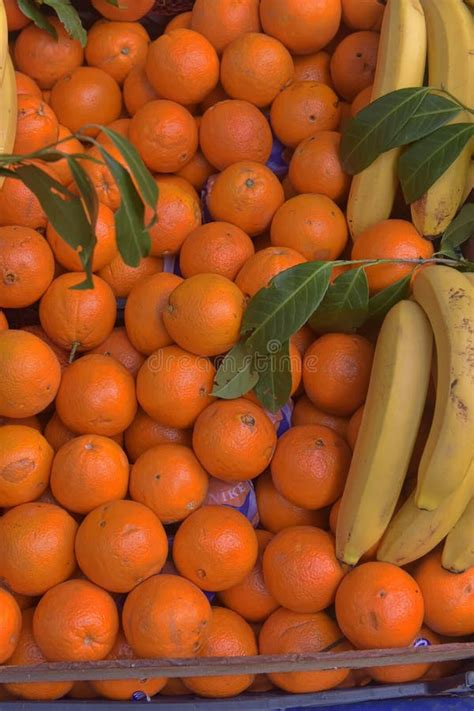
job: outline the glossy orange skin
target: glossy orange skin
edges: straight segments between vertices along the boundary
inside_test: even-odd
[[[147,78],[144,66],[139,65],[132,68],[125,79],[123,85],[123,98],[125,106],[128,112],[132,117],[144,106],[149,102],[153,101],[159,98],[157,94]]]
[[[278,38],[293,53],[303,55],[318,51],[327,45],[336,34],[339,27],[341,16],[341,7],[340,0],[326,0],[316,3],[309,3],[304,0],[262,0],[260,7],[260,15],[264,31],[268,34]]]
[[[290,181],[298,193],[318,193],[326,196],[338,203],[348,195],[351,182],[351,177],[343,171],[339,155],[341,134],[335,131],[320,131],[301,142],[295,150],[290,163],[289,174]]]
[[[191,29],[191,25],[192,11],[187,11],[179,14],[172,18],[168,23],[165,28],[164,32],[169,32],[175,29]]]
[[[308,81],[319,82],[327,85],[333,88],[330,70],[330,54],[326,51],[321,50],[313,54],[307,55],[297,55],[293,56],[294,67],[295,67],[294,81]]]
[[[293,411],[292,420],[293,426],[302,425],[320,425],[331,429],[342,437],[346,438],[349,424],[347,418],[339,417],[322,411],[315,407],[306,395],[302,395],[296,403]]]
[[[22,624],[22,618],[20,609],[14,597],[6,590],[0,587],[0,664],[6,662],[14,652],[19,642]]]
[[[199,192],[204,186],[209,178],[215,173],[215,169],[209,162],[199,148],[189,162],[176,173],[177,176],[185,179]]]
[[[48,661],[95,661],[104,659],[113,647],[119,630],[119,621],[116,605],[109,593],[86,580],[72,579],[50,589],[39,602],[33,617],[33,633],[37,644]]]
[[[243,0],[243,2],[235,3],[230,0],[196,0],[193,7],[190,25],[191,29],[202,34],[209,40],[220,55],[230,42],[245,33],[252,32],[260,32],[261,28],[259,16],[259,0]]]
[[[44,435],[49,443],[56,452],[65,444],[78,436],[78,433],[70,431],[60,419],[56,411],[47,423],[44,430]],[[111,438],[121,446],[123,443],[123,434],[116,435]]]
[[[381,25],[384,11],[384,5],[377,0],[341,0],[342,6],[342,18],[345,25],[354,30],[379,30]]]
[[[201,224],[202,220],[200,201],[196,191],[192,185],[185,179],[176,175],[170,175],[156,178],[159,194],[156,209],[160,216],[159,221],[149,229],[152,242],[151,254],[160,257],[177,253],[188,235]],[[145,222],[152,219],[153,214],[151,208],[147,207],[145,211]]]
[[[138,267],[131,267],[125,264],[119,253],[113,258],[111,262],[98,272],[98,276],[108,283],[116,297],[128,297],[133,287],[142,279],[162,271],[163,269],[163,260],[159,258],[149,256],[142,258]]]
[[[36,151],[55,143],[58,137],[59,127],[58,121],[54,113],[48,105],[40,98],[34,96],[21,94],[17,98],[17,125],[15,141],[12,152],[18,154],[28,154]]]
[[[180,268],[183,275],[188,278],[197,274],[210,273],[219,274],[231,280],[235,279],[242,266],[255,252],[254,245],[246,233],[234,225],[224,222],[210,222],[199,227],[189,234],[182,246],[180,253]]]
[[[17,0],[5,0],[4,5],[7,19],[7,23],[8,31],[12,32],[21,29],[30,23],[30,19],[25,15],[21,11],[18,6]]]
[[[27,227],[14,226],[8,227],[0,227],[0,306],[6,308],[22,308],[32,305],[42,296],[52,281],[54,274],[54,257],[47,243],[39,233]]]
[[[238,510],[225,506],[210,506],[206,505],[196,510],[182,522],[176,534],[173,545],[173,561],[180,574],[204,590],[217,591],[224,590],[242,581],[250,572],[254,566],[258,555],[258,544],[255,532],[250,522]]]
[[[48,485],[53,456],[53,451],[48,442],[39,431],[28,426],[11,424],[0,427],[0,470],[2,474],[0,481],[0,507],[12,507],[35,500],[44,492]]]
[[[16,87],[17,95],[26,94],[34,96],[41,99],[43,96],[42,92],[36,81],[29,76],[19,71],[15,71]]]
[[[137,655],[146,658],[160,657],[183,658],[196,656],[207,637],[208,629],[212,616],[211,607],[204,593],[191,582],[176,575],[161,574],[153,576],[136,587],[128,596],[124,606],[122,619],[125,635],[129,644]]]
[[[102,15],[109,20],[124,22],[137,21],[146,15],[154,7],[154,0],[120,0],[119,7],[114,6],[105,0],[91,0],[92,6]]]
[[[352,102],[360,91],[373,83],[375,71],[379,41],[379,33],[370,31],[359,31],[348,35],[337,46],[331,58],[331,74],[334,85],[339,95],[348,101]]]
[[[400,647],[411,645],[423,622],[424,608],[423,596],[415,580],[405,571],[389,563],[367,562],[351,570],[342,581],[336,594],[336,615],[339,625],[344,633],[353,644],[360,649]]]
[[[0,574],[12,590],[20,594],[34,596],[41,595],[54,586],[70,577],[74,571],[76,563],[74,552],[74,541],[77,529],[77,523],[68,513],[58,506],[46,503],[33,502],[14,507],[5,513],[0,520]]]
[[[347,429],[347,440],[352,450],[354,450],[356,443],[363,416],[364,406],[362,405],[352,416],[349,421]]]
[[[279,273],[306,261],[305,257],[294,249],[285,247],[270,246],[263,249],[259,250],[247,260],[237,275],[235,279],[236,284],[247,297],[252,297],[261,289],[268,286],[271,280]]]
[[[372,92],[373,90],[373,85],[371,84],[360,91],[354,99],[351,105],[351,116],[353,117],[357,115],[361,110],[371,103]]]
[[[48,220],[45,213],[37,198],[29,188],[21,181],[17,179],[7,177],[0,191],[0,226],[21,226],[33,229],[45,229]],[[40,161],[31,161],[32,164],[38,167],[53,178],[59,181],[59,175],[47,164]]]
[[[137,413],[133,421],[125,433],[125,446],[130,462],[133,463],[145,452],[155,446],[169,443],[179,445],[190,446],[192,441],[192,432],[189,430],[167,427],[159,424],[148,415],[140,408]]]
[[[106,339],[101,344],[90,352],[106,355],[114,358],[119,362],[135,377],[138,371],[145,361],[145,357],[133,346],[128,337],[125,327],[116,327]]]
[[[133,67],[143,65],[146,59],[150,39],[148,33],[142,25],[136,22],[106,22],[98,21],[88,31],[87,45],[85,49],[85,57],[87,64],[104,70],[121,85]]]
[[[64,126],[58,125],[58,142],[70,136],[69,140],[61,142],[60,144],[56,146],[56,150],[67,155],[71,155],[80,153],[84,153],[84,148],[80,141],[74,137],[72,135],[70,130]],[[52,164],[54,170],[63,185],[68,185],[72,182],[73,177],[67,162],[67,157]]]

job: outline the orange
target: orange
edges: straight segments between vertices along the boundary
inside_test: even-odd
[[[241,268],[255,252],[252,241],[244,231],[234,225],[224,222],[210,222],[199,227],[189,234],[183,244],[180,254],[180,269],[183,275],[188,278],[198,274],[211,273],[218,274],[233,281]]]
[[[232,164],[240,161],[249,160],[264,163],[268,161],[272,150],[273,138],[269,123],[261,111],[255,106],[247,101],[229,100],[215,104],[204,113],[200,125],[199,133],[201,149],[208,161],[219,170],[223,170]]]
[[[280,494],[301,508],[320,509],[333,503],[342,494],[351,459],[351,452],[345,440],[331,429],[318,425],[300,425],[290,429],[279,439],[271,465],[272,480]]]
[[[8,227],[0,227],[0,306],[6,308],[24,308],[32,305],[43,295],[53,279],[55,266],[53,254],[47,243],[41,235],[31,228],[16,226]]]
[[[252,479],[262,473],[269,464],[275,450],[276,442],[275,428],[266,413],[257,405],[244,398],[239,398],[232,400],[219,400],[208,406],[199,416],[195,424],[193,435],[193,449],[206,470],[213,476],[224,481],[235,482]]]
[[[180,429],[161,425],[146,414],[143,410],[139,409],[133,421],[125,433],[125,446],[130,462],[134,463],[144,453],[156,445],[171,444],[191,446],[192,438],[192,434],[190,430]]]
[[[345,25],[354,30],[379,30],[380,28],[384,11],[384,4],[378,0],[341,0],[342,4],[342,18]]]
[[[13,595],[3,588],[0,588],[0,663],[3,664],[14,652],[19,642],[22,625],[22,617],[20,609]]]
[[[374,351],[373,345],[364,337],[358,335],[348,334],[330,333],[319,337],[306,352],[303,363],[303,380],[306,394],[315,406],[331,414],[346,417],[352,415],[365,401],[369,383]]]
[[[344,571],[336,556],[333,536],[327,532],[311,526],[294,526],[281,531],[270,541],[263,555],[263,576],[269,591],[279,604],[296,612],[311,613],[322,611],[334,602],[336,591],[344,575]]]
[[[134,347],[130,341],[125,327],[116,327],[111,333],[101,344],[91,351],[91,353],[97,353],[113,357],[118,361],[135,377],[138,371],[145,361],[145,357]]]
[[[111,501],[125,498],[128,491],[129,467],[126,455],[119,445],[111,439],[97,435],[84,435],[75,438],[61,446],[55,455],[51,473],[51,492],[61,506],[75,513],[86,514],[101,505]]]
[[[74,683],[72,688],[68,695],[68,698],[81,700],[86,699],[96,699],[96,693],[92,687],[91,682],[83,681]]]
[[[419,664],[397,665],[386,667],[370,667],[368,671],[373,679],[379,683],[399,684],[417,680],[424,676],[432,665],[428,663]],[[427,627],[423,626],[417,634],[415,639],[412,644],[414,647],[418,642],[427,640],[431,644],[437,645],[442,643],[441,638]]]
[[[392,564],[379,562],[367,562],[351,570],[342,581],[336,594],[336,615],[338,623],[343,632],[356,647],[362,649],[377,649],[408,646],[412,643],[423,622],[424,605],[421,591],[414,579],[405,571]]]
[[[0,417],[0,427],[7,425],[22,425],[31,428],[39,432],[43,431],[39,419],[35,416],[24,418],[14,418]]]
[[[81,272],[68,272],[56,278],[51,284],[41,299],[39,310],[39,316],[41,325],[47,334],[57,345],[69,350],[73,348],[79,351],[89,350],[102,343],[111,332],[115,323],[116,313],[116,300],[108,284],[98,277],[93,275],[93,288],[85,289],[77,289],[71,288],[83,282],[85,278],[85,274]]]
[[[97,220],[95,227],[95,233],[97,240],[94,250],[92,262],[92,270],[97,271],[103,268],[112,261],[118,252],[116,241],[116,235],[114,215],[111,209],[104,204],[99,203],[98,207]],[[49,222],[46,233],[47,239],[57,261],[67,270],[73,272],[78,272],[82,270],[83,266],[80,257],[80,248],[75,249],[64,240]]]
[[[35,610],[30,607],[22,612],[20,618],[21,630],[18,643],[14,651],[8,660],[7,665],[23,666],[44,664],[46,659],[37,645],[33,635],[33,618]],[[16,698],[37,701],[56,700],[61,698],[67,694],[73,686],[72,682],[65,681],[63,682],[36,682],[22,683],[18,682],[5,685],[6,690]]]
[[[53,456],[53,451],[48,442],[39,431],[28,426],[11,424],[0,427],[0,470],[2,474],[0,481],[0,507],[11,507],[35,500],[44,492],[48,485]]]
[[[373,86],[371,83],[370,85],[361,90],[356,96],[352,102],[351,107],[351,116],[353,117],[357,115],[361,110],[371,103],[372,92],[373,90]]]
[[[305,0],[261,0],[260,15],[263,28],[266,33],[279,39],[293,53],[303,55],[318,51],[328,44],[338,31],[341,17],[341,7],[340,0],[321,0],[316,3],[309,3]]]
[[[215,169],[209,162],[204,155],[201,150],[197,150],[189,162],[178,171],[176,173],[177,176],[185,179],[199,192],[205,185],[210,176],[215,173]]]
[[[11,32],[22,29],[24,27],[30,22],[30,18],[23,14],[18,6],[18,0],[6,0],[4,3],[4,7],[6,14],[8,31]]]
[[[221,607],[213,607],[211,620],[208,629],[208,636],[200,650],[198,656],[203,657],[236,657],[255,656],[258,652],[255,634],[249,624],[239,615],[235,612]],[[187,687],[195,694],[209,698],[226,698],[240,694],[251,685],[255,678],[253,674],[199,677],[189,677],[183,679]]]
[[[224,51],[222,58],[220,80],[225,91],[231,98],[244,100],[261,107],[269,106],[279,92],[291,82],[294,72],[294,65],[290,54],[281,42],[267,35],[256,32],[250,32],[241,35],[228,44]]]
[[[131,142],[137,149],[148,168],[153,171],[162,173],[175,172],[183,166],[192,158],[198,147],[198,134],[196,124],[190,112],[184,107],[173,101],[158,99],[147,103],[135,113],[131,121],[129,133],[129,138]]]
[[[56,402],[58,415],[68,428],[81,434],[97,434],[107,436],[114,436],[124,431],[134,419],[137,405],[134,379],[124,366],[113,358],[98,354],[90,354],[74,362],[64,371]]]
[[[474,566],[461,573],[452,573],[443,568],[441,564],[441,550],[437,549],[426,556],[417,564],[414,574],[415,579],[421,590],[425,603],[425,624],[439,634],[455,637],[474,634],[474,598],[472,593],[474,586]]]
[[[356,444],[357,438],[361,424],[364,408],[362,404],[355,412],[350,419],[347,429],[347,440],[352,450],[354,450]]]
[[[121,197],[119,189],[108,167],[105,163],[99,148],[97,146],[94,146],[86,151],[87,159],[81,160],[80,164],[90,179],[96,192],[99,202],[104,204],[113,210],[117,210],[121,203]],[[106,147],[109,154],[124,167],[127,167],[123,157],[119,150],[106,142]],[[74,192],[78,192],[74,182],[67,187]]]
[[[138,402],[146,413],[162,426],[183,429],[191,427],[199,415],[213,400],[211,395],[216,369],[210,360],[190,353],[173,344],[158,350],[149,357],[138,373],[136,386]]]
[[[2,375],[0,382],[0,417],[23,418],[38,414],[48,406],[54,399],[58,390],[61,377],[61,368],[56,356],[49,346],[36,336],[24,331],[9,329],[0,332],[0,371]]]
[[[154,0],[120,0],[118,6],[114,5],[106,0],[91,0],[92,6],[102,15],[109,20],[129,22],[138,20],[145,16],[154,6]]]
[[[366,229],[357,239],[352,248],[351,259],[356,260],[391,259],[430,259],[433,254],[433,243],[424,239],[410,222],[398,219],[389,219],[380,222]],[[381,291],[400,279],[412,273],[415,268],[414,264],[378,264],[365,269],[371,294]]]
[[[247,297],[252,297],[261,289],[268,286],[272,279],[278,274],[288,269],[306,261],[302,254],[291,248],[279,247],[271,246],[258,251],[246,261],[235,279],[236,284]]]
[[[161,272],[142,279],[134,286],[128,297],[125,309],[125,323],[127,335],[134,347],[141,353],[149,355],[158,349],[171,344],[173,340],[166,329],[163,320],[164,312],[167,307],[169,296],[183,281],[180,277],[170,273]]]
[[[298,507],[280,494],[273,483],[270,473],[266,472],[256,481],[256,497],[260,520],[260,524],[273,533],[295,526],[315,526],[319,528],[327,528],[327,509],[315,510]]]
[[[181,177],[171,175],[157,178],[156,182],[159,194],[156,210],[159,215],[158,221],[149,230],[151,238],[151,255],[156,256],[163,256],[177,253],[188,235],[201,224],[202,218],[200,200],[194,188],[188,181]],[[145,223],[153,217],[151,210],[148,206],[145,211]]]
[[[339,155],[341,134],[335,131],[319,131],[301,142],[297,147],[291,159],[289,169],[289,178],[293,186],[298,193],[318,193],[326,196],[337,202],[341,201],[346,198],[349,191],[351,180],[350,176],[343,170]]]
[[[348,651],[350,647],[336,623],[324,612],[312,613],[301,613],[293,612],[284,608],[278,608],[264,623],[259,635],[259,646],[260,654],[265,655],[312,654],[320,652],[339,652]],[[293,693],[304,693],[322,691],[339,685],[349,674],[349,669],[340,669],[327,671],[270,673],[270,680],[281,689]]]
[[[371,31],[359,31],[350,34],[338,44],[332,56],[330,66],[332,79],[337,92],[342,97],[351,103],[360,91],[373,83],[376,65],[379,40],[379,33]]]
[[[249,622],[263,622],[279,605],[268,589],[264,580],[262,562],[264,551],[273,537],[269,531],[256,529],[259,551],[257,561],[248,575],[239,583],[218,594],[218,601],[240,615]]]
[[[241,228],[251,236],[259,234],[268,228],[275,213],[284,201],[284,194],[283,189],[278,179],[270,169],[263,165],[254,161],[240,161],[228,167],[220,173],[209,187],[207,203],[212,219],[230,222]]]
[[[104,659],[113,647],[118,633],[119,623],[116,605],[109,593],[86,580],[74,579],[58,585],[47,592],[39,602],[33,617],[33,632],[36,643],[48,661],[94,661]]]
[[[166,697],[185,696],[189,695],[189,689],[185,685],[181,679],[177,678],[169,678],[166,685],[161,691],[161,695]]]
[[[125,79],[123,86],[123,98],[125,106],[130,116],[134,116],[143,106],[152,101],[158,99],[158,95],[153,88],[148,79],[143,65],[137,65],[132,68]]]
[[[259,14],[259,0],[246,0],[236,3],[231,0],[196,0],[193,7],[190,28],[203,35],[209,40],[216,50],[220,54],[230,42],[245,33],[252,32],[257,32],[261,30]]]
[[[7,330],[9,326],[8,321],[3,311],[0,310],[0,331]]]
[[[250,573],[256,562],[258,554],[258,543],[254,529],[246,517],[236,509],[224,505],[220,506],[204,506],[195,511],[182,522],[175,536],[173,546],[173,561],[180,574],[191,581],[203,590],[214,591],[224,590],[239,583]]]
[[[142,279],[162,271],[163,267],[163,260],[159,258],[148,256],[141,259],[140,264],[136,267],[132,267],[125,264],[120,254],[117,254],[105,267],[99,270],[98,274],[104,281],[108,283],[116,297],[128,297],[133,287]]]
[[[118,593],[127,593],[145,579],[159,572],[165,563],[168,552],[168,543],[165,531],[157,516],[147,507],[137,501],[116,500],[103,504],[89,513],[79,527],[76,538],[75,549],[78,565],[88,579],[105,589]]]
[[[128,138],[129,130],[131,119],[129,118],[119,118],[111,123],[106,127],[114,131],[123,137]],[[97,139],[98,143],[107,147],[110,148],[113,144],[111,140],[107,135],[107,134],[102,131],[98,134]]]
[[[184,519],[201,506],[206,497],[208,488],[208,475],[199,462],[191,449],[179,444],[168,443],[155,446],[149,449],[140,456],[132,468],[130,478],[130,495],[133,500],[143,504],[153,511],[163,524],[175,523]]]
[[[102,697],[113,700],[124,701],[129,701],[135,692],[140,691],[152,697],[158,693],[166,683],[166,679],[162,678],[152,678],[154,679],[107,680],[91,682],[93,690]],[[120,631],[112,649],[106,657],[107,660],[123,660],[132,661],[136,658],[122,631]]]
[[[78,67],[58,80],[52,89],[51,98],[51,107],[56,114],[59,122],[74,133],[82,129],[83,134],[96,137],[100,130],[96,125],[106,125],[116,120],[120,115],[122,107],[122,98],[120,88],[115,80],[103,70],[95,67]],[[94,123],[94,126],[83,127]]]
[[[54,450],[56,452],[65,444],[78,436],[78,434],[69,430],[61,420],[55,411],[53,415],[47,423],[44,430],[44,435],[47,440]],[[120,433],[111,437],[115,442],[121,446],[123,445],[123,433]]]
[[[40,203],[34,194],[21,180],[14,178],[6,178],[2,188],[0,188],[0,225],[5,226],[17,225],[34,229],[45,229],[48,220],[45,213]],[[51,177],[58,180],[59,176],[55,173],[54,169],[39,161],[31,161],[31,164],[41,169]]]
[[[191,25],[192,11],[186,11],[174,16],[168,23],[165,28],[164,32],[169,32],[175,29],[191,29]],[[171,679],[170,682],[175,680]]]
[[[272,244],[278,247],[289,247],[295,249],[310,261],[318,261],[335,260],[341,255],[347,243],[348,231],[346,220],[343,212],[332,199],[322,194],[305,193],[289,199],[276,211],[271,226],[271,238]]]
[[[73,71],[83,63],[84,52],[79,41],[70,37],[67,31],[58,18],[53,16],[48,19],[49,24],[54,27],[57,37],[53,37],[48,31],[38,28],[35,24],[31,23],[21,31],[14,45],[14,57],[16,68],[36,81],[41,89],[51,89],[58,80],[68,73]]]
[[[201,356],[214,356],[228,351],[239,339],[240,331],[245,305],[244,295],[234,283],[225,277],[218,274],[198,274],[185,280],[170,293],[163,315],[163,323],[171,338],[184,349]]]
[[[71,132],[66,127],[59,125],[58,128],[58,142],[63,140],[54,149],[68,156],[81,153],[84,153],[84,148],[78,139],[72,136]],[[54,163],[53,168],[61,183],[68,185],[74,180],[67,161],[67,157]],[[64,141],[63,139],[69,138],[69,140]]]
[[[322,130],[331,131],[337,129],[340,119],[340,102],[337,95],[331,87],[323,83],[305,80],[294,82],[276,97],[271,107],[270,118],[273,130],[282,143],[294,148],[303,140]]]
[[[292,416],[292,422],[293,426],[302,425],[319,425],[331,429],[342,437],[346,438],[349,423],[347,418],[339,417],[320,410],[316,408],[306,395],[302,395],[298,400],[295,405]]]
[[[200,109],[202,113],[203,113],[217,103],[226,100],[230,98],[220,83],[218,83],[214,89],[208,93],[204,99],[200,103]]]
[[[332,87],[332,80],[330,72],[330,63],[331,55],[326,51],[318,51],[317,53],[301,56],[294,56],[293,59],[295,71],[294,78],[294,82],[304,81],[319,82]]]
[[[219,78],[219,61],[216,51],[210,42],[201,34],[192,30],[180,28],[170,31],[157,38],[150,46],[146,62],[146,72],[149,80],[155,90],[160,96],[184,105],[198,103],[217,85]]]
[[[26,94],[34,96],[41,99],[43,95],[41,90],[35,80],[23,73],[15,70],[16,87],[17,95]]]
[[[37,97],[25,94],[22,94],[17,97],[17,122],[15,142],[12,152],[18,154],[28,154],[55,143],[58,137],[59,126],[57,118],[49,106],[41,99]]]
[[[77,523],[68,513],[58,506],[46,503],[33,502],[21,504],[4,513],[0,520],[0,575],[12,590],[20,594],[34,596],[41,595],[54,586],[70,577],[75,569],[74,541],[77,529]]]
[[[144,65],[146,60],[150,38],[144,27],[137,22],[110,22],[98,21],[89,29],[85,54],[85,58],[88,65],[102,69],[121,85],[133,67]]]

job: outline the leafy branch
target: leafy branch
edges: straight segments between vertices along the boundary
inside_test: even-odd
[[[79,41],[84,48],[87,42],[87,34],[82,24],[80,17],[78,13],[69,0],[18,0],[18,5],[21,11],[41,29],[45,30],[55,38],[57,38],[57,33],[55,27],[49,22],[48,16],[41,10],[46,7],[53,10],[71,37]]]

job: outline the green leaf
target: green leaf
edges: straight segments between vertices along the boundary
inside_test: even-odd
[[[296,266],[282,272],[271,280],[269,287],[260,290],[251,300],[245,312],[241,331],[242,335],[250,334],[246,345],[255,353],[262,354],[272,352],[275,342],[284,343],[304,324],[319,305],[328,288],[333,262],[308,262]]]
[[[321,333],[336,331],[348,333],[352,332],[364,323],[368,315],[369,292],[367,279],[364,267],[358,267],[342,274],[330,285],[320,305],[309,320],[309,324],[316,332]]]
[[[258,381],[258,374],[254,369],[254,361],[253,356],[246,346],[245,341],[239,341],[224,358],[220,366],[216,375],[212,394],[217,397],[224,399],[233,399],[241,396],[253,389]]]
[[[394,137],[392,142],[388,144],[386,150],[396,147],[403,146],[423,138],[436,130],[457,116],[460,112],[461,108],[456,102],[443,96],[435,94],[427,94],[416,111],[401,129]]]
[[[280,349],[267,355],[263,362],[258,367],[258,381],[255,387],[255,395],[264,407],[272,412],[276,412],[284,406],[290,397],[292,384],[291,367],[291,363],[289,349],[289,340],[280,345]]]
[[[340,152],[344,170],[352,175],[361,171],[369,165],[390,146],[394,138],[419,108],[430,89],[421,87],[403,89],[391,92],[376,100],[359,112],[355,118],[351,119],[342,138]]]
[[[83,26],[79,15],[76,9],[71,4],[70,0],[43,0],[43,3],[55,10],[56,14],[70,36],[80,42],[83,47],[85,47],[87,43],[87,34]]]
[[[468,123],[456,123],[442,127],[423,139],[411,145],[402,155],[399,162],[399,175],[406,203],[411,204],[422,196],[450,166],[456,159],[474,135],[474,124]]]
[[[375,295],[369,301],[368,308],[370,320],[382,320],[391,308],[400,301],[407,298],[410,292],[410,282],[413,275],[409,274]]]
[[[79,190],[87,210],[89,221],[95,236],[96,232],[96,227],[99,205],[97,194],[93,185],[89,177],[80,164],[72,157],[68,157],[68,164],[76,184]],[[89,263],[92,264],[93,252],[89,251],[90,248],[95,249],[96,239],[94,245],[89,245],[89,249],[83,248],[80,254],[81,260],[85,269],[86,269]]]
[[[460,247],[467,240],[474,235],[474,203],[466,203],[452,222],[443,235],[440,244],[439,253],[450,257],[457,258],[456,249]]]
[[[35,25],[41,29],[45,30],[57,40],[57,34],[56,30],[49,22],[46,16],[41,11],[33,0],[18,0],[18,4],[19,8],[27,17],[33,21]]]

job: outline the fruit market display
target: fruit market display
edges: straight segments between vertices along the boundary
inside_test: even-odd
[[[471,3],[455,0],[203,0],[168,4],[167,25],[155,0],[97,0],[69,3],[0,0],[0,699],[141,699],[161,695],[221,698],[276,689],[294,693],[441,678],[463,667],[461,660],[316,671],[288,671],[93,681],[1,681],[2,669],[50,663],[302,655],[468,643],[474,632],[474,269],[473,260],[474,22]]]

